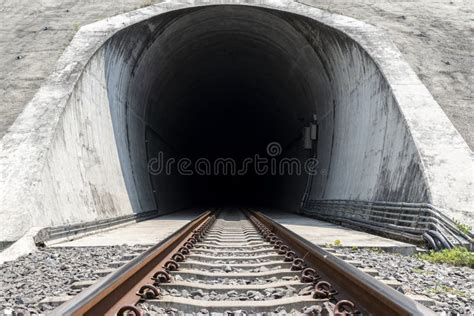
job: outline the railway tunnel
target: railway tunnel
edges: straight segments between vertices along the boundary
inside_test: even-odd
[[[54,226],[149,212],[164,214],[188,208],[230,206],[251,206],[295,212],[315,201],[381,201],[398,206],[394,213],[400,218],[400,202],[416,204],[411,216],[418,216],[427,203],[437,204],[462,217],[470,211],[470,178],[456,165],[471,163],[466,145],[439,107],[406,64],[400,60],[400,54],[382,35],[366,24],[343,17],[335,17],[295,3],[290,8],[278,3],[255,5],[171,5],[164,3],[83,27],[59,61],[56,71],[2,141],[9,160],[0,165],[5,176],[3,202],[0,217],[16,224],[3,230],[0,240],[16,240],[32,226]],[[263,170],[256,170],[257,159],[264,159]],[[417,113],[422,108],[429,108],[429,117]],[[341,212],[327,207],[329,217]],[[440,154],[433,160],[433,152]]]
[[[116,35],[106,46],[104,54],[109,99],[112,112],[123,107],[122,117],[112,118],[117,135],[127,135],[127,143],[119,150],[128,161],[123,170],[134,182],[141,206],[166,210],[178,209],[198,205],[257,205],[295,210],[299,207],[305,190],[308,174],[287,169],[256,173],[253,164],[244,175],[230,174],[216,174],[184,175],[171,167],[175,172],[148,177],[145,163],[154,157],[177,163],[181,158],[190,159],[190,169],[195,168],[198,159],[207,159],[213,168],[217,158],[228,158],[235,162],[236,171],[242,168],[243,159],[258,156],[271,159],[266,150],[269,143],[279,147],[278,167],[282,158],[297,159],[303,170],[307,159],[316,153],[318,161],[312,195],[321,198],[355,198],[385,200],[423,201],[427,198],[426,187],[422,181],[417,154],[385,80],[367,54],[353,41],[343,34],[297,15],[236,5],[184,10],[166,14],[145,23],[133,26]],[[317,118],[318,141],[313,141],[314,151],[304,148],[304,129],[312,124],[315,114]],[[396,169],[389,168],[393,163],[398,165]]]

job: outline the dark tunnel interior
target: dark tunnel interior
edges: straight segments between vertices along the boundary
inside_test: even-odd
[[[149,53],[154,64],[149,71],[156,68],[157,74],[153,77],[146,105],[148,157],[157,157],[162,151],[164,160],[177,159],[171,173],[165,172],[151,177],[157,205],[173,208],[180,203],[183,207],[194,206],[258,205],[294,207],[298,206],[305,186],[305,175],[294,175],[279,170],[279,159],[286,157],[301,159],[310,153],[302,150],[303,130],[311,119],[314,101],[304,62],[300,62],[297,43],[300,39],[290,32],[282,33],[278,25],[273,23],[276,18],[255,10],[237,10],[229,8],[220,11],[218,15],[208,11],[198,11],[175,20],[168,26],[174,37],[163,34],[155,42]],[[193,175],[185,175],[177,169],[177,161],[184,158],[190,160]],[[281,154],[272,156],[267,154],[267,145],[274,142]],[[262,160],[257,171],[255,154],[269,162]],[[225,171],[222,165],[218,165],[219,158],[226,158]],[[211,170],[205,169],[204,159],[210,162]],[[271,163],[276,163],[277,167],[272,170]],[[253,163],[243,162],[250,159]]]

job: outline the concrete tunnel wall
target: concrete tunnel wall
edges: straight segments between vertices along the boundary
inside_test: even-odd
[[[28,157],[21,163],[9,164],[4,173],[12,175],[3,184],[5,196],[0,219],[14,224],[2,231],[0,240],[16,240],[30,227],[79,222],[158,209],[162,213],[198,205],[235,204],[236,199],[215,199],[216,193],[225,197],[230,188],[242,195],[259,190],[256,195],[250,195],[246,203],[294,210],[299,207],[306,180],[305,176],[259,177],[252,175],[236,184],[228,178],[190,177],[184,176],[150,177],[147,168],[148,160],[162,150],[167,157],[232,157],[238,160],[255,153],[264,153],[268,142],[277,141],[285,148],[282,156],[294,156],[303,161],[309,153],[301,148],[301,133],[315,112],[321,128],[318,144],[319,173],[313,180],[311,199],[337,199],[424,202],[441,202],[465,212],[469,198],[464,205],[440,196],[438,164],[429,164],[424,157],[427,148],[435,150],[435,144],[427,146],[405,112],[400,110],[400,94],[390,82],[402,76],[388,61],[388,77],[363,46],[336,27],[340,24],[360,31],[360,25],[353,20],[331,15],[325,23],[302,15],[304,11],[319,12],[297,4],[273,3],[256,6],[191,6],[175,10],[166,5],[145,9],[82,28],[58,64],[58,69],[39,93],[15,124],[31,132],[31,121],[40,126],[15,149],[15,134],[9,133],[2,141],[2,149],[11,153],[9,159]],[[443,160],[450,169],[459,161],[469,163],[469,155],[465,156],[465,144],[446,118],[436,116],[457,143],[452,149],[462,160]],[[459,185],[467,183],[461,172],[455,171],[450,176]],[[405,77],[417,83],[411,71]],[[390,58],[397,58],[390,45]],[[33,141],[40,144],[32,148],[27,145]],[[26,163],[32,166],[26,170],[20,167]],[[423,126],[419,118],[415,126]],[[375,49],[373,54],[384,55]],[[23,170],[14,176],[15,170]]]
[[[416,149],[388,86],[376,65],[360,46],[342,33],[301,16],[249,7],[219,6],[168,13],[126,29],[116,35],[104,46],[109,100],[125,177],[137,209],[154,209],[157,196],[157,209],[170,210],[193,206],[200,202],[206,204],[227,203],[217,198],[231,190],[239,192],[240,201],[232,199],[226,204],[247,203],[295,210],[299,206],[304,188],[304,174],[299,182],[293,181],[293,190],[285,184],[289,177],[251,177],[248,182],[240,180],[241,186],[258,192],[253,201],[245,201],[241,187],[227,183],[224,176],[216,187],[204,176],[160,176],[155,186],[151,185],[147,168],[146,145],[154,152],[168,151],[167,157],[234,157],[241,153],[249,157],[261,152],[272,140],[284,145],[299,137],[315,112],[319,118],[320,135],[317,149],[321,173],[315,177],[311,198],[379,200],[419,202],[428,200],[426,185],[423,179]],[[147,126],[153,132],[145,145]],[[264,188],[273,184],[271,192]],[[298,158],[304,158],[304,152]]]

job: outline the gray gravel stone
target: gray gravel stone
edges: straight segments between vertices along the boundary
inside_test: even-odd
[[[214,291],[207,292],[201,289],[196,289],[189,292],[185,289],[180,291],[174,288],[168,288],[168,290],[161,289],[162,295],[169,295],[179,297],[190,297],[193,299],[201,300],[220,301],[238,300],[243,301],[258,301],[278,299],[279,298],[297,296],[298,294],[295,289],[290,287],[274,288],[271,287],[263,290],[251,290],[243,292],[234,290],[219,294]]]
[[[362,267],[370,267],[377,270],[381,278],[386,279],[397,280],[403,284],[398,290],[403,293],[424,295],[436,301],[436,305],[429,307],[439,313],[445,315],[471,315],[474,311],[474,269],[466,267],[457,267],[445,264],[434,264],[417,258],[413,256],[405,256],[384,252],[378,250],[341,248],[336,248],[336,252],[347,256],[347,260],[357,260],[362,262]]]
[[[55,307],[45,304],[40,306],[39,302],[46,297],[78,294],[83,289],[76,289],[71,286],[75,281],[94,280],[98,279],[94,272],[102,269],[106,269],[109,262],[114,261],[119,261],[123,253],[130,253],[143,251],[143,246],[124,246],[95,247],[45,248],[12,261],[3,263],[0,267],[0,316],[9,308],[18,313],[22,311],[25,315],[29,315],[24,311],[43,313]]]
[[[240,309],[236,310],[228,310],[222,313],[211,312],[207,309],[202,309],[197,312],[184,312],[174,309],[167,309],[154,306],[146,302],[142,302],[136,305],[144,311],[146,316],[168,315],[197,316],[203,315],[220,316],[229,316],[227,315],[240,316],[250,315],[261,316],[286,315],[298,316],[303,315],[319,315],[317,316],[333,315],[332,311],[334,308],[334,304],[327,302],[323,303],[322,306],[315,305],[311,306],[305,306],[300,310],[292,309],[289,311],[281,306],[277,306],[271,313],[257,313],[251,310],[244,310]]]

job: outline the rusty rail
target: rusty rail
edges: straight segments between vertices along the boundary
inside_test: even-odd
[[[365,315],[434,315],[434,312],[412,300],[317,246],[307,241],[259,212],[247,210],[246,215],[267,242],[273,245],[276,252],[284,257],[284,261],[292,263],[291,270],[301,271],[300,282],[311,284],[314,288],[313,298],[332,301],[335,305],[334,310],[335,315],[353,315],[361,313]],[[216,218],[214,213],[207,211],[155,246],[53,311],[52,315],[131,315],[140,316],[144,313],[135,305],[139,302],[161,298],[159,284],[173,282],[169,272],[179,270],[179,264],[206,235]]]
[[[156,272],[169,262],[176,253],[176,249],[186,248],[186,245],[196,232],[206,226],[210,226],[215,218],[215,215],[210,211],[206,211],[176,232],[144,253],[109,275],[94,285],[79,294],[53,311],[50,315],[89,315],[93,316],[102,315],[116,315],[119,310],[126,306],[133,306],[140,300],[140,296],[136,293],[146,291],[151,280]]]
[[[246,216],[269,238],[282,249],[288,249],[294,252],[293,262],[301,265],[305,264],[317,274],[319,280],[326,280],[330,282],[330,288],[335,292],[336,301],[343,302],[353,302],[356,308],[364,314],[371,315],[435,315],[434,312],[400,293],[324,250],[318,246],[311,243],[259,212],[249,211]]]

